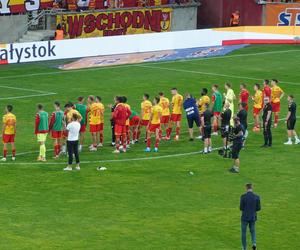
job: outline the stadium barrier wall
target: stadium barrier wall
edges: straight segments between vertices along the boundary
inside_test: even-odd
[[[299,43],[300,27],[239,27],[235,28],[208,29],[171,32],[121,36],[106,37],[52,41],[26,43],[4,44],[0,45],[0,64],[20,63],[62,59],[79,58],[95,56],[125,54],[129,53],[150,52],[168,50],[191,48],[208,47],[235,44],[256,43]]]

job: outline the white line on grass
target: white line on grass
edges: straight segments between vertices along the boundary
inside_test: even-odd
[[[275,51],[263,52],[253,53],[234,55],[223,56],[209,57],[200,58],[188,59],[170,61],[152,62],[146,63],[147,65],[151,65],[164,64],[181,62],[194,61],[202,61],[206,60],[223,59],[239,57],[256,56],[272,54],[277,54],[295,52],[300,52],[300,50],[283,50],[281,51]],[[127,65],[121,65],[102,67],[73,70],[47,72],[28,74],[18,75],[8,76],[4,76],[0,77],[0,79],[11,79],[27,77],[41,76],[48,75],[64,74],[68,73],[72,73],[88,71],[93,71],[110,69],[117,68],[125,68],[135,66],[138,64],[131,64]]]
[[[2,97],[0,97],[0,101],[1,100],[20,99],[32,97],[38,97],[45,96],[54,95],[57,93],[44,91],[39,90],[31,89],[16,87],[1,85],[0,84],[0,88],[4,88],[14,90],[19,90],[24,91],[38,93],[36,94],[26,95],[20,96]]]
[[[164,70],[170,71],[187,73],[196,74],[206,75],[215,76],[227,77],[231,78],[244,79],[260,81],[264,79],[249,77],[245,76],[231,75],[215,73],[199,71],[190,70],[180,69],[170,68],[164,67],[160,67],[145,65],[134,65],[137,67],[147,68],[151,69]],[[299,83],[291,82],[281,81],[279,82],[288,84],[292,85],[296,85],[298,86],[300,85]]]

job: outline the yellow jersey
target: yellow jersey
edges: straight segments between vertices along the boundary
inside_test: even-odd
[[[152,109],[151,124],[156,124],[154,125],[160,124],[160,117],[161,119],[163,109],[162,108],[160,105],[155,105]]]
[[[261,90],[257,90],[254,96],[254,108],[260,109],[262,108],[263,100],[263,94]]]
[[[129,104],[126,103],[123,105],[131,111],[131,108]],[[129,117],[126,121],[126,126],[129,126],[130,125],[130,121]]]
[[[177,94],[172,97],[172,114],[182,114],[183,97],[183,96],[179,94]]]
[[[142,120],[145,120],[149,121],[150,119],[152,107],[152,103],[148,100],[146,100],[141,103],[141,108]]]
[[[66,117],[67,123],[70,123],[72,120],[73,114],[77,114],[79,118],[80,121],[82,118],[81,114],[76,110],[74,109],[72,109],[67,112]]]
[[[284,93],[282,89],[278,86],[275,86],[271,88],[271,99],[272,103],[278,103],[280,102],[280,98],[283,93]]]
[[[101,103],[92,103],[89,107],[89,121],[90,125],[97,125],[103,123],[104,123],[104,105]]]
[[[209,97],[206,95],[203,96],[199,99],[197,105],[198,103],[199,113],[202,114],[206,109],[206,105],[209,105],[210,103],[210,97]]]
[[[16,117],[15,115],[11,113],[7,113],[7,114],[3,116],[3,123],[5,127],[4,132],[4,134],[8,135],[12,135],[16,133],[15,129],[16,123]]]
[[[169,99],[165,97],[160,97],[160,100],[159,105],[162,109],[162,116],[169,116],[170,114],[170,108],[169,110],[170,104]]]

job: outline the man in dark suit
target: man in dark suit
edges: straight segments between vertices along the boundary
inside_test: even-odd
[[[241,196],[240,201],[240,210],[242,211],[241,222],[241,229],[242,233],[241,234],[243,250],[247,250],[247,244],[246,235],[247,227],[249,224],[250,234],[251,232],[252,248],[254,250],[256,250],[256,238],[255,223],[257,219],[257,212],[261,210],[260,199],[260,197],[254,193],[253,192],[253,187],[251,183],[247,183],[249,184],[246,184],[246,190],[247,192]]]

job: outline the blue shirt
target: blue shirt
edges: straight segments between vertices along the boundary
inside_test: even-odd
[[[193,98],[189,98],[184,101],[183,106],[185,110],[187,118],[192,118],[199,117],[199,112],[196,100]]]

